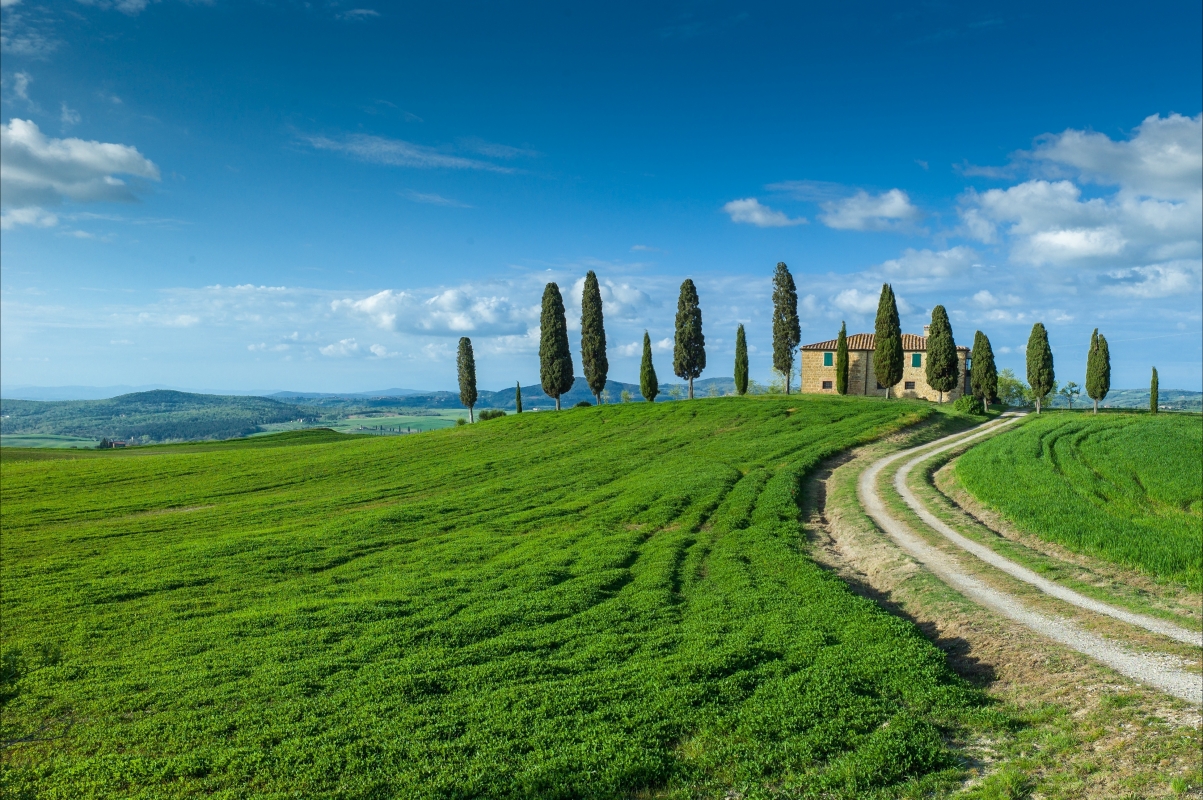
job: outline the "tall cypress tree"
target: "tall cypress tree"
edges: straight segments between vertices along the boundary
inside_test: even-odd
[[[681,285],[675,325],[673,372],[679,377],[688,381],[689,398],[694,399],[693,381],[705,370],[706,363],[705,344],[702,327],[702,314],[695,285],[691,279],[686,279]]]
[[[930,387],[939,391],[939,402],[943,403],[943,393],[950,392],[956,387],[959,376],[959,364],[952,329],[945,308],[941,305],[936,305],[933,309],[927,344],[926,380]]]
[[[1158,373],[1156,367],[1152,367],[1152,372],[1150,388],[1150,412],[1154,414],[1158,413],[1159,399],[1159,386]]]
[[[1027,380],[1036,401],[1037,415],[1041,412],[1042,399],[1052,390],[1055,380],[1053,357],[1047,336],[1047,331],[1041,322],[1034,325],[1029,338],[1026,351]]]
[[[557,283],[551,282],[546,285],[542,301],[540,352],[540,377],[544,392],[555,399],[557,412],[560,409],[560,397],[572,388],[574,381],[572,358],[569,345],[564,306]]]
[[[470,411],[470,421],[474,422],[474,405],[478,398],[473,350],[470,339],[466,337],[461,337],[458,346],[457,363],[460,397],[461,403]]]
[[[523,410],[522,405],[522,399],[520,383],[516,381],[516,392],[515,396],[516,410],[515,414],[521,414]]]
[[[848,392],[849,364],[849,355],[847,341],[846,324],[843,320],[837,339],[836,356],[836,379],[835,384],[837,393],[845,396]]]
[[[586,381],[598,404],[601,405],[601,393],[605,388],[608,371],[608,361],[606,351],[606,340],[603,321],[602,302],[598,280],[594,271],[590,270],[586,275],[582,299],[581,336],[582,363]]]
[[[785,375],[785,393],[789,394],[794,358],[794,350],[800,341],[800,326],[797,311],[797,291],[791,274],[785,262],[778,262],[773,280],[773,362],[775,369]]]
[[[741,396],[746,394],[748,387],[748,368],[749,370],[745,328],[741,323],[737,329],[735,352],[734,381],[737,394]]]
[[[1110,381],[1110,370],[1109,353],[1105,337],[1099,334],[1097,328],[1092,332],[1087,366],[1086,389],[1088,395],[1093,401],[1093,413],[1097,414],[1098,403],[1105,398],[1109,391]]]
[[[987,336],[979,330],[975,334],[974,343],[971,353],[970,386],[974,397],[981,400],[983,404],[983,413],[987,413],[989,403],[997,397],[998,375],[990,342]]]
[[[640,391],[645,400],[653,403],[659,392],[658,379],[653,364],[650,337],[645,329],[642,359],[640,374]]]
[[[877,382],[887,388],[887,398],[890,398],[890,389],[902,379],[904,355],[902,348],[900,322],[895,297],[890,284],[883,284],[875,324],[875,348],[873,364]]]

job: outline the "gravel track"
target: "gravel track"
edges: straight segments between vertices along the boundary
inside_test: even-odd
[[[1030,610],[1018,598],[985,584],[982,580],[963,571],[952,556],[928,544],[888,511],[877,487],[877,477],[886,466],[909,456],[916,456],[900,469],[893,486],[924,523],[985,562],[1064,601],[1185,642],[1200,646],[1203,635],[1166,622],[1119,609],[1064,588],[956,533],[924,508],[905,485],[906,473],[935,454],[994,433],[1016,420],[1012,419],[989,425],[972,434],[955,434],[921,446],[904,450],[876,461],[859,476],[858,496],[867,513],[903,550],[954,589],[983,606],[1102,663],[1132,679],[1197,705],[1203,705],[1203,675],[1186,668],[1195,666],[1178,657],[1137,652],[1084,629],[1070,619]]]

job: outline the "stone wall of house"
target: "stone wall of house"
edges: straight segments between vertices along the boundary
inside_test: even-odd
[[[802,393],[835,394],[835,366],[824,366],[824,351],[801,351],[801,389]],[[939,400],[939,393],[929,387],[926,381],[926,352],[921,353],[920,367],[913,367],[913,351],[906,351],[904,355],[903,378],[894,388],[890,395],[935,401]],[[878,388],[872,363],[873,351],[850,351],[849,356],[849,378],[848,395],[885,396],[887,390]],[[966,382],[966,353],[958,350],[958,358],[960,378],[955,389],[943,396],[945,401],[952,401],[963,395]],[[913,388],[906,388],[908,382],[913,384]]]

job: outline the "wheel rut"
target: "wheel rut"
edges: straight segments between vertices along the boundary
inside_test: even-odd
[[[910,457],[894,477],[893,487],[926,526],[985,563],[1066,603],[1196,646],[1203,645],[1203,634],[1164,621],[1119,609],[1061,586],[961,535],[928,511],[906,486],[906,476],[916,465],[942,452],[1000,431],[1015,421],[1015,417],[966,433],[960,433],[889,455],[872,463],[858,478],[857,495],[869,518],[913,559],[969,599],[1040,634],[1109,666],[1127,677],[1197,705],[1203,703],[1203,676],[1183,668],[1183,660],[1174,656],[1136,652],[1116,642],[1086,630],[1070,619],[1031,609],[1014,596],[996,588],[964,570],[953,556],[931,545],[889,511],[879,490],[878,477],[887,466]]]

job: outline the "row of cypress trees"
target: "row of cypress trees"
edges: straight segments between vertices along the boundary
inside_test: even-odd
[[[574,386],[574,371],[563,300],[557,283],[549,282],[544,289],[540,322],[540,377],[543,390],[560,408],[560,398]],[[680,287],[675,326],[673,362],[674,374],[688,382],[688,397],[694,399],[693,382],[707,366],[700,303],[694,282],[687,278]],[[796,285],[785,262],[778,262],[773,280],[773,367],[784,376],[786,395],[791,389],[795,354],[801,338]],[[594,270],[586,274],[582,299],[581,353],[586,382],[599,405],[609,371],[600,286]],[[886,386],[887,397],[903,376],[904,358],[897,301],[890,283],[882,286],[876,317],[873,368],[879,384]],[[928,331],[925,375],[928,385],[942,394],[953,391],[959,379],[959,366],[951,324],[944,306],[936,305]],[[1055,385],[1053,358],[1044,324],[1034,324],[1027,347],[1027,379],[1040,414],[1042,401]],[[970,371],[970,391],[985,407],[997,398],[998,374],[989,338],[980,330],[975,332]],[[1086,389],[1097,413],[1098,402],[1106,397],[1110,386],[1110,358],[1106,339],[1094,329],[1088,354]],[[469,337],[460,338],[457,362],[461,401],[469,410],[471,420],[477,396],[474,355]],[[660,394],[649,333],[645,329],[640,374],[640,392],[648,402]],[[749,385],[746,334],[741,323],[736,332],[735,387],[739,395],[746,394]],[[847,395],[849,364],[846,324],[841,323],[836,350],[836,392]],[[1157,406],[1157,376],[1154,368],[1151,390],[1151,409]],[[522,412],[521,386],[516,386],[516,411]]]

